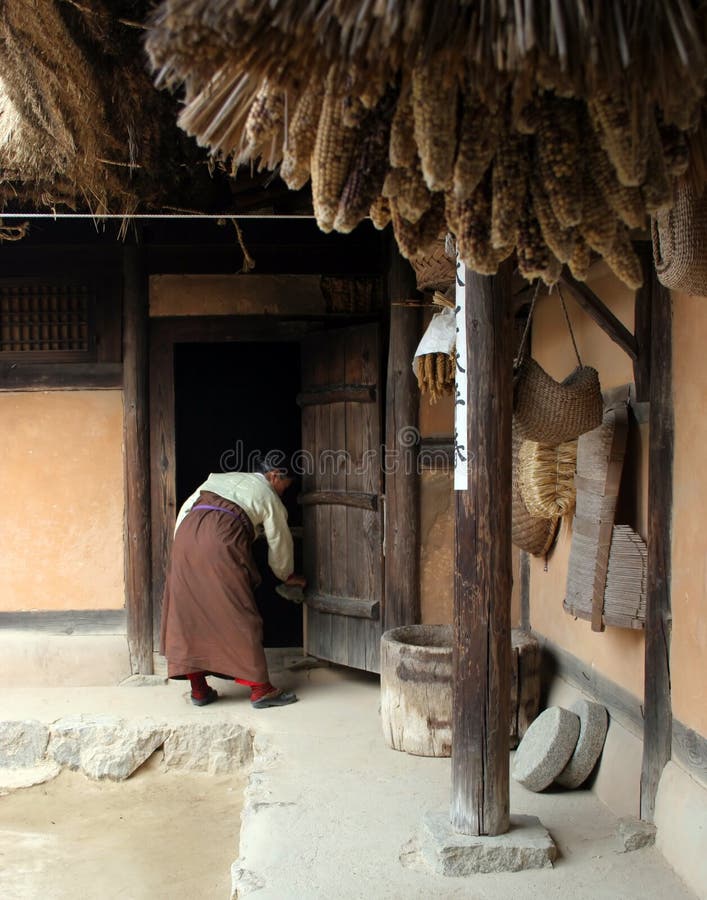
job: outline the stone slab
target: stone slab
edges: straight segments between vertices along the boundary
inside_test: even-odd
[[[551,867],[557,856],[557,849],[549,833],[535,816],[521,815],[511,816],[509,831],[503,835],[493,836],[469,836],[460,834],[452,829],[448,812],[429,813],[424,817],[421,839],[422,856],[428,866],[436,874],[452,877],[486,873],[512,872]]]
[[[580,787],[587,779],[593,770],[603,749],[608,727],[608,717],[606,709],[600,704],[587,700],[581,699],[573,703],[569,710],[578,716],[580,721],[580,731],[575,749],[568,763],[554,781],[561,786],[572,789]]]
[[[549,707],[531,724],[516,751],[512,773],[514,779],[531,791],[542,791],[552,783],[563,770],[575,750],[580,731],[580,720],[576,714],[560,707]]]
[[[113,716],[89,716],[79,715],[61,719],[51,726],[48,753],[57,763],[73,770],[80,770],[89,777],[96,779],[125,780],[161,746],[171,731],[168,727],[147,719],[132,722]]]
[[[44,724],[36,720],[18,720],[14,721],[0,721],[0,768],[24,768],[36,765],[44,758],[49,738],[49,730]]]
[[[53,760],[44,760],[35,765],[24,768],[0,769],[0,796],[16,790],[28,788],[51,781],[58,776],[62,767]]]
[[[191,771],[205,772],[211,775],[235,772],[241,770],[253,760],[253,734],[251,730],[236,723],[213,722],[209,723],[191,723],[173,728],[171,733],[165,740],[163,748],[165,767]]]
[[[655,824],[631,817],[626,817],[618,820],[616,832],[621,852],[629,852],[651,846],[655,844],[657,830]]]

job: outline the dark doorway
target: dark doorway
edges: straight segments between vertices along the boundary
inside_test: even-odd
[[[175,407],[177,508],[213,472],[248,471],[257,453],[280,451],[286,464],[301,445],[301,423],[296,398],[300,388],[300,349],[297,343],[273,342],[235,342],[231,343],[181,344],[175,345]],[[275,591],[278,581],[267,566],[267,543],[261,538],[254,543],[254,555],[264,581],[255,594],[264,623],[264,646],[302,647],[302,608],[280,597]],[[301,511],[296,501],[299,486],[296,482],[283,499],[296,535],[301,533]],[[301,572],[301,540],[295,536],[295,568]]]

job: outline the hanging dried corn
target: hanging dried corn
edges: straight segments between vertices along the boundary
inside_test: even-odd
[[[442,194],[436,193],[432,195],[432,203],[428,211],[414,224],[406,220],[400,213],[395,199],[390,200],[391,215],[394,232],[399,249],[402,255],[409,259],[417,255],[429,251],[434,243],[446,229],[444,209],[444,199]]]
[[[453,176],[453,190],[457,197],[464,198],[475,190],[489,166],[498,146],[503,121],[497,109],[491,109],[468,87],[464,97],[464,107],[460,129],[460,136]]]
[[[512,132],[507,132],[500,143],[494,159],[492,172],[491,239],[492,246],[497,249],[510,247],[514,245],[518,224],[525,195],[525,187],[529,168],[528,137]]]
[[[357,132],[357,141],[351,162],[349,174],[342,193],[334,225],[335,230],[345,233],[352,231],[368,212],[373,201],[380,195],[387,169],[390,125],[395,103],[395,93],[390,89],[374,109],[369,112]]]
[[[559,280],[562,268],[562,264],[554,255],[544,240],[541,228],[534,215],[533,200],[530,190],[528,189],[523,205],[516,238],[518,266],[520,272],[526,280],[531,281],[540,278],[549,286],[556,284]]]
[[[613,245],[617,227],[617,217],[604,198],[601,192],[595,189],[592,180],[592,175],[589,166],[585,164],[582,172],[584,198],[582,220],[578,229],[584,239],[591,249],[601,254],[607,252]]]
[[[459,94],[456,78],[446,59],[440,54],[433,62],[416,64],[412,72],[412,102],[415,139],[426,184],[431,191],[445,191],[452,185],[455,152]]]
[[[372,223],[377,230],[382,230],[391,222],[391,215],[390,204],[387,198],[380,196],[372,203],[369,212]]]
[[[541,228],[543,239],[557,259],[564,263],[568,261],[574,249],[575,241],[573,230],[563,228],[558,222],[546,193],[539,178],[535,174],[531,179],[531,190],[533,201],[534,214]]]
[[[632,290],[636,290],[643,285],[643,275],[641,263],[633,248],[629,231],[624,225],[619,224],[614,242],[609,251],[604,254],[605,261],[620,280]]]
[[[568,262],[569,269],[576,280],[583,281],[586,279],[592,261],[591,256],[591,249],[579,232],[575,232],[575,246]]]
[[[673,203],[673,187],[664,156],[663,147],[661,136],[653,114],[647,123],[648,156],[645,181],[641,188],[641,192],[647,211],[653,214],[669,209]]]
[[[459,200],[451,190],[445,196],[445,207],[447,222],[456,238],[460,257],[472,270],[485,274],[495,274],[500,264],[513,250],[516,235],[505,248],[494,248],[491,241],[492,178],[489,170],[485,175],[473,193],[467,198]]]
[[[339,206],[340,197],[348,176],[353,152],[355,131],[345,125],[343,120],[344,98],[340,92],[338,69],[333,65],[327,77],[325,92],[311,163],[312,193],[314,212],[319,228],[326,233],[332,231]]]
[[[411,84],[407,79],[401,89],[392,122],[391,129],[389,151],[389,159],[391,167],[406,169],[420,164],[415,141]]]
[[[240,154],[241,161],[266,156],[266,166],[272,169],[279,163],[282,144],[282,137],[280,133],[284,125],[285,109],[285,94],[281,87],[265,80],[250,108],[245,126],[245,150]]]
[[[640,186],[645,180],[649,149],[647,130],[648,103],[646,99],[641,100],[635,95],[633,105],[629,102],[626,88],[619,87],[608,90],[597,91],[589,100],[588,107],[594,128],[617,173],[619,181],[625,186]]]
[[[432,203],[432,194],[429,190],[423,177],[419,159],[415,159],[411,168],[398,168],[389,170],[384,181],[381,193],[391,201],[395,201],[396,208],[402,217],[412,224],[416,224],[429,209]]]
[[[643,200],[639,188],[621,185],[612,163],[600,144],[597,136],[589,122],[585,122],[582,132],[583,150],[594,187],[594,191],[598,190],[613,211],[628,227],[639,228],[645,224],[646,216]]]
[[[324,91],[322,83],[317,79],[312,79],[298,101],[289,124],[280,175],[290,189],[296,190],[304,186],[310,176],[311,159],[316,139]]]
[[[580,223],[582,216],[582,184],[579,157],[578,105],[576,101],[559,98],[549,94],[543,96],[536,134],[536,148],[539,173],[557,220],[563,228],[569,228]]]

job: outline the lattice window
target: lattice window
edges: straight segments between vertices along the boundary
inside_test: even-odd
[[[57,362],[86,361],[95,358],[95,289],[85,284],[54,281],[0,281],[0,359],[49,360]]]

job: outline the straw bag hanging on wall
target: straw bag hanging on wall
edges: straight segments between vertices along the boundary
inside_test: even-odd
[[[514,380],[514,415],[520,432],[525,439],[551,445],[557,445],[572,440],[602,424],[603,403],[597,369],[582,365],[562,293],[558,286],[558,292],[579,366],[562,382],[557,382],[534,361],[525,351],[525,345],[538,293],[536,289],[515,365]]]
[[[577,440],[562,443],[556,447],[531,441],[523,441],[518,454],[518,481],[521,497],[526,508],[532,516],[549,518],[567,515],[574,509],[576,496],[575,475],[577,456]]]
[[[531,516],[523,502],[518,481],[519,471],[519,465],[518,456],[523,440],[514,421],[513,425],[512,448],[512,542],[516,546],[534,556],[543,556],[547,554],[555,539],[559,521],[558,517],[545,518]]]
[[[699,196],[687,181],[682,181],[676,189],[675,203],[669,210],[658,213],[651,221],[654,262],[659,281],[668,288],[699,296],[707,296],[707,192]]]

